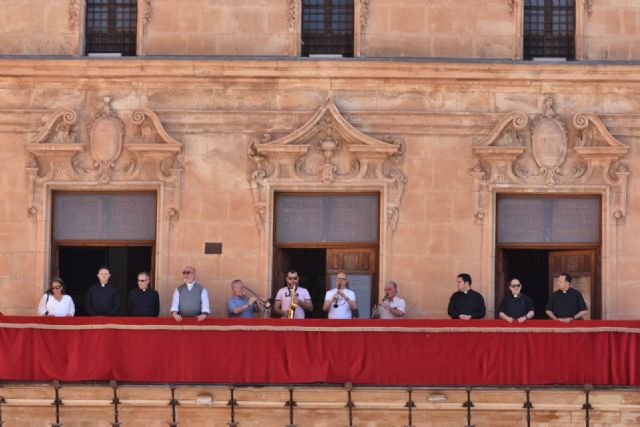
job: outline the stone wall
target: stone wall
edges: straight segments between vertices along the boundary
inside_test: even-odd
[[[475,223],[473,146],[486,137],[507,112],[518,110],[536,120],[545,97],[552,95],[558,117],[570,126],[574,113],[594,112],[614,137],[631,149],[623,161],[630,173],[626,216],[615,219],[607,207],[604,212],[601,270],[603,291],[602,316],[609,319],[638,317],[636,303],[627,296],[639,292],[637,276],[640,201],[635,177],[640,165],[635,144],[640,136],[637,69],[633,66],[607,65],[460,64],[444,62],[241,61],[133,60],[4,60],[0,61],[0,159],[0,189],[4,203],[0,209],[0,293],[0,311],[9,314],[32,314],[50,274],[50,189],[109,191],[152,188],[142,182],[50,181],[38,208],[32,211],[34,190],[26,168],[30,158],[25,148],[57,109],[72,109],[78,114],[73,126],[78,145],[88,145],[87,125],[99,110],[101,97],[111,96],[111,109],[127,124],[127,137],[138,134],[130,119],[135,109],[146,108],[156,114],[169,136],[184,145],[178,159],[183,169],[177,215],[160,212],[155,282],[162,299],[163,314],[167,313],[173,287],[181,281],[180,271],[186,263],[198,267],[198,275],[211,290],[215,315],[224,316],[224,299],[229,293],[229,282],[238,276],[262,295],[271,294],[271,248],[256,226],[249,175],[256,167],[247,154],[251,142],[268,132],[282,138],[304,125],[330,96],[345,119],[363,134],[383,141],[387,134],[406,142],[402,169],[407,178],[396,229],[381,241],[381,280],[394,279],[410,304],[409,317],[444,317],[456,274],[464,270],[474,276],[474,287],[484,294],[491,312],[494,296],[493,222]],[[223,242],[223,255],[204,255],[204,242]],[[558,189],[538,187],[527,191],[556,194]]]
[[[371,0],[355,2],[355,34],[356,56],[373,57],[389,57],[505,59],[521,59],[522,1],[506,0],[474,1]],[[297,56],[300,51],[300,1],[279,0],[225,1],[190,0],[177,3],[169,0],[139,0],[138,35],[138,55],[216,55]],[[83,55],[84,2],[80,0],[5,0],[0,15],[0,54],[17,55],[57,55],[72,56]],[[579,60],[621,61],[640,60],[640,7],[636,2],[615,0],[578,0],[576,38]]]
[[[584,391],[577,389],[532,389],[527,397],[525,390],[516,388],[472,389],[469,395],[462,389],[445,389],[413,388],[410,394],[405,388],[341,387],[292,387],[292,395],[286,387],[238,387],[233,390],[234,408],[232,419],[230,403],[232,396],[229,388],[209,385],[179,385],[172,390],[166,385],[122,385],[115,389],[118,397],[117,420],[124,425],[162,426],[176,421],[178,425],[201,426],[226,426],[233,421],[242,426],[278,426],[295,424],[301,426],[362,425],[377,427],[406,425],[427,426],[451,426],[468,425],[508,427],[530,423],[535,426],[565,427],[584,426],[588,415],[591,425],[635,426],[640,420],[638,391],[609,389],[592,390],[589,395],[590,411],[585,410],[586,397]],[[116,420],[113,389],[107,385],[63,384],[59,391],[60,404],[56,419],[55,391],[52,386],[43,384],[21,385],[6,384],[0,389],[2,421],[11,426],[47,425],[58,421],[65,426],[89,425],[110,427]],[[296,404],[291,412],[287,404],[292,397]],[[468,413],[464,405],[469,399],[473,405]],[[526,400],[532,405],[528,413],[525,404]],[[171,403],[173,398],[176,404],[174,413]],[[354,406],[348,407],[349,398]]]

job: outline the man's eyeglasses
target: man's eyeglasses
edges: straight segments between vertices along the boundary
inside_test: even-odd
[[[508,286],[511,288],[519,288],[523,285],[519,284],[512,284]]]
[[[148,281],[148,279],[137,279],[138,282],[144,282]]]
[[[191,271],[183,271],[182,274],[185,275],[189,275],[194,273]]]

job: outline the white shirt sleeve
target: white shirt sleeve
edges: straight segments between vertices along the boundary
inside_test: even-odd
[[[335,288],[326,292],[325,296],[324,301],[331,300],[335,294],[336,292]]]
[[[345,292],[345,293],[351,300],[356,301],[356,296],[355,292],[349,289],[344,289],[349,292]]]
[[[47,295],[49,295],[45,293],[42,297],[39,303],[38,308],[38,315],[40,316],[44,316],[47,311],[46,303],[47,301]]]
[[[201,294],[201,312],[204,313],[210,314],[211,313],[208,294],[207,290],[203,287],[203,290]]]
[[[397,304],[394,298],[394,302],[391,303],[391,307],[395,307],[398,310],[406,314],[406,303],[404,299],[398,299]]]
[[[75,314],[75,306],[73,300],[70,296],[66,295],[65,295],[68,299],[68,314],[71,314],[69,315],[74,316]]]
[[[179,310],[179,296],[178,289],[176,288],[173,294],[171,307],[170,310],[171,313],[180,311]]]

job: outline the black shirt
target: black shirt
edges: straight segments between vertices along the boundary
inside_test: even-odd
[[[118,292],[116,288],[107,283],[104,287],[99,284],[96,284],[90,287],[85,300],[85,308],[88,314],[94,316],[114,316],[118,312],[119,304],[119,299]]]
[[[500,305],[499,312],[505,313],[508,316],[517,319],[526,316],[527,312],[534,311],[534,306],[532,300],[528,296],[521,293],[515,298],[512,293],[508,292],[503,299]]]
[[[557,318],[571,318],[581,311],[588,310],[584,299],[581,293],[575,289],[571,287],[565,292],[558,290],[553,293],[547,304],[546,309],[552,312]]]
[[[451,296],[448,308],[448,313],[451,318],[458,319],[460,315],[469,315],[474,319],[479,319],[485,317],[486,310],[484,300],[481,294],[471,289],[467,292],[457,291]]]
[[[129,316],[142,317],[157,317],[159,314],[159,297],[158,292],[153,289],[149,289],[143,290],[139,288],[135,288],[130,291],[128,297],[128,312]]]

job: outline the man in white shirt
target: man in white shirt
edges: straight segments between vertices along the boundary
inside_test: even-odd
[[[404,317],[406,312],[406,301],[397,295],[397,285],[394,281],[390,281],[385,284],[384,291],[385,295],[381,303],[374,310],[371,317],[373,318],[388,319],[396,319]]]
[[[354,292],[347,288],[348,284],[347,275],[345,272],[341,271],[336,274],[336,288],[327,291],[323,306],[323,310],[328,313],[328,319],[349,319],[353,318],[353,314],[357,309],[356,297]]]
[[[174,292],[170,311],[177,322],[181,322],[184,317],[194,317],[199,321],[203,321],[211,313],[207,290],[200,284],[196,282],[196,269],[191,266],[185,266],[182,272],[185,281],[183,285],[178,286]]]

